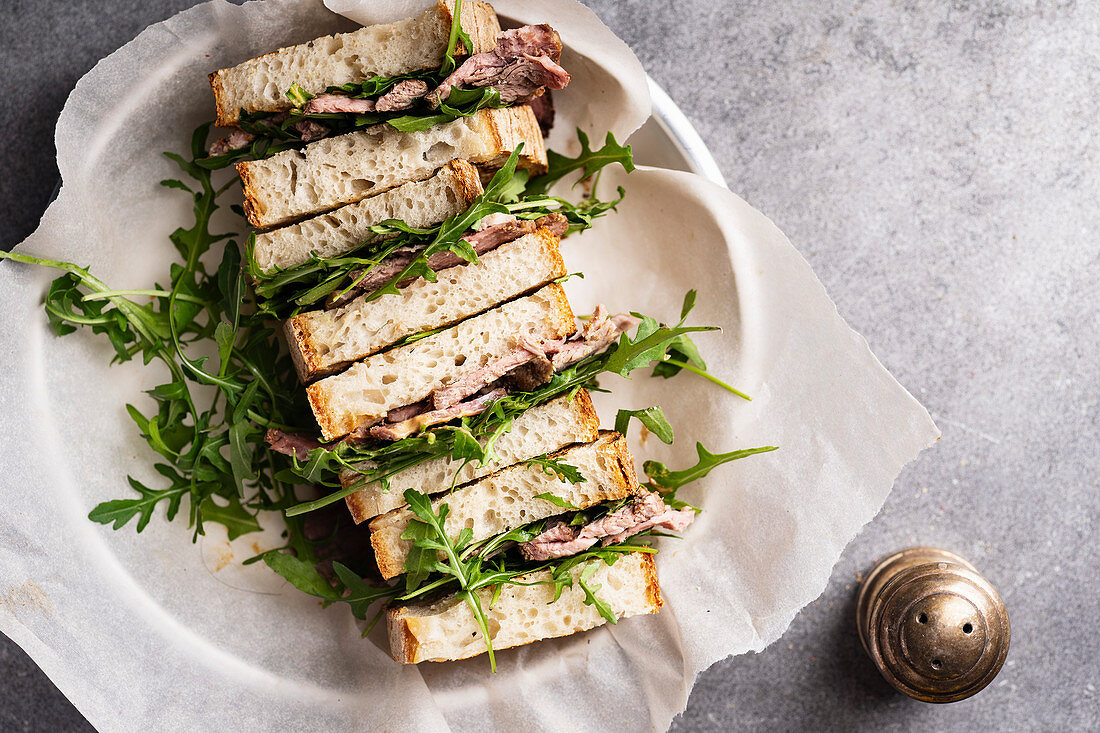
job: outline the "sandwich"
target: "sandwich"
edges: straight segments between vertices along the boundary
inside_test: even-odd
[[[262,314],[283,318],[320,307],[330,309],[343,306],[364,294],[369,301],[388,293],[393,294],[422,277],[433,280],[437,271],[470,261],[503,244],[545,228],[558,238],[588,230],[596,219],[614,210],[624,194],[604,202],[593,191],[578,203],[545,192],[566,172],[582,168],[590,174],[615,161],[632,170],[630,151],[610,139],[601,150],[592,151],[581,134],[582,151],[577,158],[554,156],[557,169],[532,179],[528,170],[518,169],[524,147],[518,146],[484,187],[474,166],[464,159],[451,160],[424,180],[407,182],[388,191],[293,224],[251,234],[247,249],[247,272],[255,285],[256,305]]]
[[[484,193],[478,171],[467,160],[457,159],[447,163],[423,180],[411,181],[374,196],[321,215],[279,228],[254,233],[250,243],[249,254],[254,282],[261,282],[315,260],[340,257],[380,242],[384,238],[371,229],[387,220],[400,220],[410,227],[418,229],[435,226],[462,213]]]
[[[263,159],[237,163],[245,197],[244,210],[251,225],[258,228],[274,227],[371,197],[407,182],[425,179],[451,160],[464,159],[491,172],[499,169],[522,144],[524,150],[517,158],[517,167],[537,175],[547,170],[546,153],[536,119],[528,106],[503,109],[487,109],[423,131],[406,132],[385,126],[374,126],[311,143],[300,150],[286,150]]]
[[[324,441],[331,442],[352,435],[353,439],[398,440],[431,426],[479,414],[512,391],[528,392],[549,381],[556,371],[580,361],[613,343],[632,322],[628,316],[608,317],[601,311],[579,329],[561,286],[553,283],[529,295],[509,302],[422,339],[364,358],[343,372],[315,382],[305,389]]]
[[[398,662],[446,661],[576,632],[632,615],[656,612],[661,606],[660,592],[645,536],[686,530],[696,516],[693,508],[671,506],[660,493],[638,485],[630,453],[621,434],[607,432],[591,443],[571,446],[536,460],[520,463],[433,499],[410,491],[405,495],[416,504],[390,511],[370,522],[371,540],[380,574],[389,579],[404,573],[406,590],[446,585],[446,575],[436,578],[441,563],[458,562],[471,576],[488,571],[501,584],[475,599],[468,594],[445,594],[392,605],[385,611],[392,655]],[[492,609],[492,624],[478,629],[479,604]]]
[[[305,383],[336,372],[353,363],[376,353],[404,339],[446,327],[537,289],[567,274],[558,246],[559,239],[549,228],[539,227],[535,232],[499,246],[481,255],[476,263],[455,262],[453,266],[435,271],[433,280],[419,278],[397,291],[369,301],[369,292],[336,309],[311,311],[288,318],[284,326],[287,342],[300,378]]]
[[[515,464],[433,500],[433,511],[445,502],[450,510],[445,523],[446,531],[455,539],[461,531],[468,530],[471,541],[478,542],[560,513],[563,506],[584,510],[606,501],[619,500],[635,491],[637,484],[632,458],[623,437],[617,433],[605,433],[594,442],[567,447],[551,455],[547,465],[567,464],[573,472],[569,481],[561,479],[555,469],[545,470],[543,464]],[[404,572],[406,558],[412,546],[411,540],[401,538],[414,514],[407,508],[397,508],[370,521],[371,540],[379,570],[385,580]]]
[[[579,205],[548,194],[551,185],[572,170],[591,176],[612,160],[631,170],[630,152],[609,136],[603,150],[592,151],[582,133],[579,158],[548,157],[543,142],[549,109],[547,90],[563,88],[570,78],[560,66],[561,41],[549,25],[502,31],[489,5],[469,1],[438,4],[416,17],[287,48],[211,75],[219,125],[238,128],[212,146],[206,167],[236,163],[251,226],[247,269],[255,286],[257,312],[283,319],[282,332],[320,435],[268,430],[269,447],[293,458],[295,475],[312,480],[338,472],[340,489],[316,504],[344,498],[356,525],[365,523],[381,585],[372,585],[340,564],[332,568],[357,605],[390,598],[384,611],[394,659],[402,663],[457,659],[591,628],[660,609],[662,600],[646,535],[686,528],[695,512],[640,485],[623,435],[601,431],[586,389],[610,358],[601,355],[640,321],[598,309],[579,325],[559,283],[567,274],[559,246],[562,237],[585,228],[616,205],[588,195]],[[652,323],[626,344],[639,359],[673,341]],[[617,371],[628,374],[632,358],[624,353]]]
[[[571,77],[559,64],[563,44],[551,26],[535,25],[502,31],[491,5],[480,1],[450,2],[441,2],[417,16],[393,23],[370,26],[285,48],[210,74],[218,125],[232,131],[212,145],[207,165],[218,168],[244,158],[260,158],[320,139],[380,124],[410,132],[469,116],[482,109],[527,105],[537,112],[540,128],[552,124],[553,108],[546,91],[563,89]]]
[[[487,588],[476,591],[478,604],[493,611],[492,643],[493,649],[504,649],[585,631],[607,623],[638,615],[657,613],[663,605],[653,555],[634,551],[609,564],[599,559],[590,559],[569,568],[563,574],[555,575],[552,569],[537,570],[518,576],[499,590]],[[439,662],[469,658],[487,652],[487,646],[476,617],[467,603],[454,594],[436,600],[393,604],[386,611],[386,622],[391,654],[396,661],[407,665],[428,661]],[[591,602],[590,589],[598,589],[601,607]]]
[[[368,463],[342,470],[339,478],[343,488],[355,490],[344,499],[357,525],[405,504],[403,494],[408,488],[430,492],[463,485],[505,467],[547,454],[569,445],[595,441],[598,435],[599,421],[587,390],[581,389],[574,394],[566,394],[530,408],[515,418],[508,431],[495,439],[486,461],[458,460],[449,455],[433,458],[390,477],[386,485],[364,480],[364,473],[373,468]],[[477,439],[483,451],[489,443],[489,437]]]

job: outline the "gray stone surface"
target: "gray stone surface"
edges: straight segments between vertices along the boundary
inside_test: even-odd
[[[773,218],[808,258],[847,320],[866,337],[884,364],[927,406],[943,431],[943,439],[902,474],[881,515],[847,548],[823,597],[801,613],[783,639],[764,653],[724,660],[701,676],[676,730],[773,729],[1096,729],[1100,724],[1098,500],[1100,446],[1100,294],[1100,157],[1096,132],[1100,106],[1100,3],[1029,2],[724,2],[687,0],[676,3],[590,1],[687,113],[715,154],[732,188]],[[857,576],[884,554],[918,542],[944,546],[967,556],[1001,590],[1013,619],[1013,643],[1006,667],[990,688],[971,700],[946,706],[924,705],[892,693],[863,656],[852,623]],[[43,4],[15,1],[0,28],[4,145],[0,198],[5,225],[0,242],[7,248],[31,231],[54,183],[51,128],[68,89],[89,66],[149,24],[191,3],[108,0]],[[0,647],[0,728],[7,730],[77,730],[84,721],[17,648]]]

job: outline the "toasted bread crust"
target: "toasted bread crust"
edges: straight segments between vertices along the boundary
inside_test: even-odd
[[[651,609],[647,613],[657,613],[663,606],[663,599],[659,585],[655,560],[653,554],[644,553],[643,558],[644,570],[646,579],[647,603]]]
[[[499,169],[518,145],[523,142],[523,150],[517,162],[517,168],[529,170],[532,176],[544,174],[548,168],[548,159],[542,134],[533,110],[527,105],[502,108],[491,108],[485,110],[490,132],[498,154],[495,160],[485,162],[486,168]]]
[[[577,329],[575,316],[568,301],[564,290],[559,283],[550,283],[542,289],[552,300],[554,306],[550,315],[552,326],[558,338],[565,338],[575,333]]]
[[[466,0],[462,5],[460,22],[463,30],[470,38],[473,49],[466,49],[463,42],[460,38],[455,52],[456,56],[487,52],[495,48],[497,36],[501,33],[501,28],[494,9],[490,4],[479,0]],[[441,0],[437,4],[437,8],[445,15],[449,23],[453,18],[453,7],[452,3]]]
[[[242,161],[235,164],[235,168],[241,181],[244,198],[243,207],[249,224],[261,230],[267,210],[260,201],[256,184],[251,172],[249,161]]]
[[[452,171],[456,182],[460,188],[460,195],[467,208],[484,192],[477,169],[468,161],[464,159],[457,159],[449,162],[444,166]]]

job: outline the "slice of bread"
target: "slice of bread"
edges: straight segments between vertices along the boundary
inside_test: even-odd
[[[536,495],[549,493],[580,509],[627,496],[638,489],[633,458],[623,437],[619,433],[607,432],[592,443],[567,447],[553,454],[554,459],[578,469],[585,481],[575,484],[548,472],[540,465],[516,464],[433,500],[433,508],[437,513],[441,504],[447,504],[450,510],[445,523],[447,534],[453,538],[466,528],[473,531],[472,541],[487,539],[528,523],[556,515],[567,510]],[[406,556],[413,545],[400,537],[415,514],[403,506],[370,521],[371,541],[382,578],[391,578],[403,572]]]
[[[369,229],[387,219],[398,219],[415,228],[431,227],[464,212],[483,191],[479,171],[466,160],[450,161],[429,178],[404,184],[376,196],[297,223],[269,231],[256,233],[253,254],[256,265],[265,272],[296,267],[309,261],[314,254],[322,258],[341,256],[380,239]]]
[[[560,285],[552,283],[530,295],[510,302],[421,340],[367,357],[340,374],[322,379],[307,387],[307,395],[325,441],[335,440],[356,430],[377,423],[391,410],[418,402],[437,389],[458,380],[514,348],[518,336],[548,340],[568,337],[577,331],[574,315]]]
[[[633,552],[620,557],[610,567],[596,558],[571,569],[572,586],[564,589],[558,599],[554,600],[555,587],[549,570],[533,572],[515,579],[528,585],[504,584],[495,604],[490,605],[494,589],[486,588],[478,591],[482,607],[486,611],[494,652],[545,639],[565,636],[602,625],[606,622],[594,606],[584,604],[585,594],[578,581],[588,564],[598,563],[599,567],[587,582],[597,598],[609,605],[616,619],[658,612],[663,604],[652,554]],[[476,656],[486,651],[485,640],[466,601],[449,596],[436,602],[390,607],[386,612],[391,654],[397,662],[408,664],[430,661],[450,661]]]
[[[209,79],[215,97],[217,125],[225,127],[238,123],[241,110],[275,112],[289,109],[291,104],[285,93],[294,83],[316,96],[328,87],[357,82],[375,76],[389,77],[422,70],[437,70],[442,63],[448,43],[453,14],[453,3],[441,1],[417,16],[390,23],[364,27],[351,32],[322,37],[306,43],[284,48],[210,74]],[[461,26],[469,34],[474,54],[494,48],[500,27],[492,6],[476,0],[466,0],[462,5]],[[466,55],[460,39],[456,55]]]
[[[482,464],[453,459],[449,456],[439,457],[417,465],[390,478],[388,490],[375,482],[345,498],[356,524],[402,506],[404,491],[410,488],[430,494],[480,478],[500,469],[531,458],[552,452],[573,443],[588,443],[597,439],[599,422],[587,391],[582,389],[571,398],[566,394],[530,409],[514,419],[510,431],[500,436],[492,447],[499,461]],[[362,474],[346,469],[340,475],[341,483],[346,489],[362,478]]]
[[[341,308],[306,312],[286,320],[284,330],[291,355],[303,384],[341,370],[349,364],[379,351],[408,336],[456,323],[544,285],[567,274],[559,249],[557,236],[544,227],[533,233],[502,245],[482,255],[477,263],[466,263],[438,271],[435,283],[421,277],[395,294],[387,294],[368,302],[364,294]]]
[[[481,168],[499,168],[520,143],[525,144],[516,166],[538,175],[547,169],[546,151],[537,121],[528,105],[498,109],[484,109],[472,115],[417,132],[402,132],[384,124],[312,142],[299,150],[287,150],[262,160],[240,162],[236,166],[245,194],[245,210],[251,224],[259,229],[278,226],[382,193],[409,181],[424,180],[446,163],[463,157]]]

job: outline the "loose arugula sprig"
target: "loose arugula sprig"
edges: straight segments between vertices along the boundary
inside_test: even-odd
[[[643,465],[643,471],[649,479],[648,487],[662,494],[665,503],[676,508],[691,506],[675,498],[677,490],[683,486],[704,477],[712,470],[722,464],[750,456],[777,450],[778,446],[765,446],[714,454],[706,449],[701,442],[696,442],[698,458],[696,465],[677,471],[670,471],[663,463],[647,459]]]
[[[212,234],[210,224],[219,197],[230,184],[215,187],[209,171],[178,155],[167,154],[193,182],[170,178],[161,184],[190,194],[196,224],[170,234],[182,262],[172,265],[168,286],[139,290],[115,290],[78,265],[16,253],[0,253],[0,257],[64,271],[51,285],[44,301],[50,324],[57,335],[71,334],[82,325],[108,337],[115,350],[114,362],[125,362],[140,354],[146,364],[156,360],[166,368],[168,380],[147,391],[158,407],[150,414],[128,404],[126,410],[160,460],[153,467],[164,484],[152,487],[131,476],[128,480],[138,496],[101,503],[91,511],[89,519],[119,528],[134,520],[139,532],[147,526],[155,508],[163,503],[169,521],[175,517],[187,498],[188,520],[197,540],[207,522],[223,523],[231,539],[260,529],[256,513],[283,503],[295,503],[293,488],[273,476],[286,462],[265,449],[262,436],[267,427],[292,425],[308,409],[299,397],[289,359],[281,353],[271,325],[246,314],[246,290],[241,276],[239,251],[230,234]],[[226,242],[218,269],[208,273],[203,258],[212,245]],[[203,125],[191,137],[191,154],[201,157],[210,125]],[[216,360],[189,355],[203,343],[216,345]]]
[[[373,299],[387,293],[396,293],[402,280],[422,277],[434,281],[435,276],[426,259],[436,252],[451,250],[466,261],[477,262],[477,255],[462,236],[484,217],[491,214],[510,214],[523,219],[536,219],[555,212],[566,216],[569,234],[588,230],[596,219],[615,209],[625,195],[623,188],[618,186],[616,198],[604,202],[593,193],[577,202],[545,194],[542,182],[547,176],[557,180],[575,170],[596,171],[617,162],[628,172],[634,170],[630,146],[619,146],[609,132],[609,143],[598,152],[598,159],[570,158],[554,153],[548,173],[529,180],[529,171],[517,169],[522,144],[510,155],[505,165],[494,175],[482,194],[463,212],[437,226],[414,229],[401,220],[386,220],[371,228],[372,236],[359,251],[331,258],[314,257],[308,263],[292,268],[263,271],[254,258],[255,235],[249,238],[246,253],[249,275],[256,283],[255,289],[260,311],[278,317],[288,317],[329,297],[353,291],[365,277],[392,257],[397,250],[420,249],[420,255],[398,274],[367,297]]]

